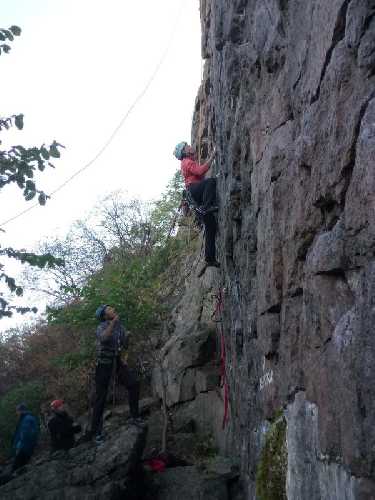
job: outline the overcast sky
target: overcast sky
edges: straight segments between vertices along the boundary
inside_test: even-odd
[[[13,42],[10,54],[0,56],[2,75],[1,116],[24,113],[25,130],[1,133],[2,146],[21,144],[28,146],[48,144],[55,139],[66,147],[60,160],[55,161],[56,169],[47,170],[37,178],[39,187],[47,192],[52,191],[77,170],[92,159],[109,137],[152,74],[174,31],[175,35],[167,57],[150,88],[109,147],[97,162],[51,199],[44,208],[37,208],[4,227],[6,233],[0,233],[0,244],[30,249],[46,235],[64,234],[73,221],[85,215],[99,198],[117,189],[125,189],[131,197],[157,198],[178,166],[172,154],[175,144],[183,139],[189,141],[193,107],[200,80],[201,66],[199,0],[182,0],[182,11],[179,17],[181,0],[144,1],[122,0],[1,0],[2,28],[17,25],[22,28],[22,35]],[[15,186],[1,190],[0,203],[0,223],[28,206]],[[16,321],[0,320],[0,331],[13,325]]]

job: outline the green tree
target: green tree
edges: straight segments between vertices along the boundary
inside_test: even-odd
[[[51,159],[60,157],[60,150],[61,145],[54,141],[50,146],[46,146],[26,148],[21,145],[17,145],[5,150],[0,150],[0,192],[11,184],[15,184],[22,190],[25,200],[29,201],[37,197],[39,204],[44,205],[48,197],[45,192],[38,188],[34,180],[35,171],[43,171],[47,166],[52,167]],[[0,256],[4,256],[41,268],[62,265],[62,261],[54,258],[51,254],[37,255],[10,247],[4,248],[0,247]],[[11,49],[9,43],[13,41],[15,36],[21,35],[21,28],[12,25],[9,29],[0,29],[0,54],[7,54]],[[23,288],[17,284],[14,278],[7,274],[4,263],[0,263],[0,280],[10,291],[18,296],[23,295]],[[5,299],[4,291],[0,291],[0,318],[12,315],[12,310],[23,313],[36,309],[27,307],[16,307],[12,305]],[[0,118],[0,132],[3,132],[14,126],[20,130],[23,128],[23,114]]]

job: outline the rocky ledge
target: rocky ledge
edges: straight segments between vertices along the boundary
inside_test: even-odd
[[[141,482],[137,480],[137,467],[143,451],[147,431],[134,426],[126,426],[115,430],[99,447],[93,443],[85,443],[67,452],[57,452],[49,457],[42,458],[25,467],[16,478],[0,488],[0,499],[5,500],[87,500],[116,499],[121,497],[130,500],[139,498],[138,488]]]

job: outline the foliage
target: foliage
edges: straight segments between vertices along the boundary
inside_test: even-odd
[[[13,41],[15,36],[19,36],[21,33],[21,29],[17,26],[12,25],[9,29],[0,29],[0,54],[4,53],[5,54],[9,53],[11,49],[10,45],[8,45],[8,43]],[[8,42],[6,43],[1,43],[3,42]]]
[[[40,411],[40,405],[43,393],[43,387],[41,383],[37,382],[26,382],[15,387],[0,399],[0,434],[2,438],[0,445],[1,450],[6,453],[10,452],[12,436],[15,430],[17,422],[17,416],[15,411],[16,407],[19,403],[25,403],[30,411],[36,416],[38,416]]]
[[[160,200],[155,203],[151,218],[153,226],[155,227],[156,238],[156,242],[162,244],[170,237],[176,218],[177,211],[180,206],[182,199],[182,192],[184,188],[183,178],[180,170],[177,170],[168,185]]]
[[[194,452],[195,457],[198,462],[202,461],[206,461],[206,460],[214,457],[218,455],[218,450],[215,444],[215,439],[212,434],[208,433],[209,434],[203,434],[199,436],[196,440]]]
[[[59,148],[64,147],[55,141],[49,146],[25,148],[21,145],[16,145],[7,150],[0,150],[0,191],[9,184],[16,184],[23,192],[23,196],[27,202],[38,196],[38,203],[44,206],[48,197],[45,192],[37,188],[34,178],[35,171],[43,171],[47,166],[54,167],[50,160],[61,157]],[[52,255],[35,255],[22,251],[18,251],[11,248],[1,249],[0,245],[0,256],[7,256],[28,264],[39,267],[62,265],[61,261],[53,259]],[[8,29],[0,29],[0,50],[0,54],[9,52],[11,48],[7,43],[1,43],[14,40],[14,36],[18,36],[22,33],[20,27],[12,26]],[[12,315],[12,310],[22,313],[31,311],[36,312],[36,308],[10,306],[4,297],[4,293],[0,292],[0,318]],[[22,114],[0,118],[0,132],[14,126],[21,131],[24,124],[24,118]],[[11,293],[21,296],[24,288],[16,284],[15,280],[4,271],[4,265],[0,263],[0,278],[7,286]]]
[[[119,193],[114,193],[103,200],[97,210],[94,221],[100,220],[100,231],[81,221],[76,222],[74,232],[81,242],[84,233],[88,247],[92,241],[100,243],[100,257],[94,256],[93,268],[97,267],[101,257],[101,269],[81,276],[77,272],[71,282],[77,283],[79,291],[75,299],[68,304],[63,302],[57,307],[52,304],[49,310],[49,320],[57,324],[66,324],[78,327],[96,324],[94,313],[99,304],[108,303],[115,307],[128,328],[134,333],[147,332],[154,328],[162,309],[158,295],[162,275],[173,257],[182,245],[182,241],[171,237],[181,197],[179,174],[176,173],[159,201],[152,205],[135,200],[126,201]],[[64,255],[66,263],[65,270],[57,269],[58,274],[71,267],[69,252]],[[74,262],[80,262],[81,258],[74,253]],[[78,237],[77,228],[81,229]]]
[[[174,235],[175,215],[180,202],[180,190],[176,193],[171,182],[160,203],[144,203],[137,200],[126,200],[118,192],[103,200],[92,215],[92,219],[76,222],[67,237],[59,240],[55,238],[41,244],[40,250],[48,255],[53,253],[66,262],[63,268],[51,265],[42,268],[38,275],[45,278],[44,284],[53,279],[57,282],[50,288],[58,293],[48,309],[47,321],[19,331],[15,330],[0,339],[0,402],[20,384],[43,380],[41,399],[42,406],[52,400],[61,397],[67,400],[74,412],[81,413],[88,408],[95,353],[95,331],[97,324],[94,313],[100,303],[108,303],[116,308],[123,322],[132,335],[129,357],[130,364],[139,362],[146,371],[150,366],[154,348],[152,343],[165,307],[161,299],[165,291],[165,276],[173,261],[175,266],[182,249],[183,241]],[[22,256],[27,261],[28,253]]]
[[[286,480],[287,460],[286,437],[286,422],[283,416],[276,419],[272,424],[266,435],[265,442],[257,468],[256,481],[257,497],[261,500],[286,500]]]

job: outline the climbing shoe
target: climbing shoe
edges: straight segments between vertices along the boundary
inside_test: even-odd
[[[219,209],[219,207],[217,206],[210,206],[212,207],[208,207],[205,211],[206,214],[213,213],[217,212]]]
[[[220,263],[218,261],[214,260],[212,261],[207,261],[206,263],[206,267],[213,267],[220,268]]]
[[[103,434],[97,434],[95,437],[95,442],[98,446],[99,445],[103,444],[104,440],[104,438]]]
[[[195,209],[197,213],[203,216],[209,214],[209,213],[213,213],[218,211],[218,206],[213,206],[206,208],[203,206],[198,206],[200,207],[196,207]]]
[[[130,417],[127,422],[130,425],[134,425],[138,427],[143,428],[147,426],[146,422],[140,417]]]

